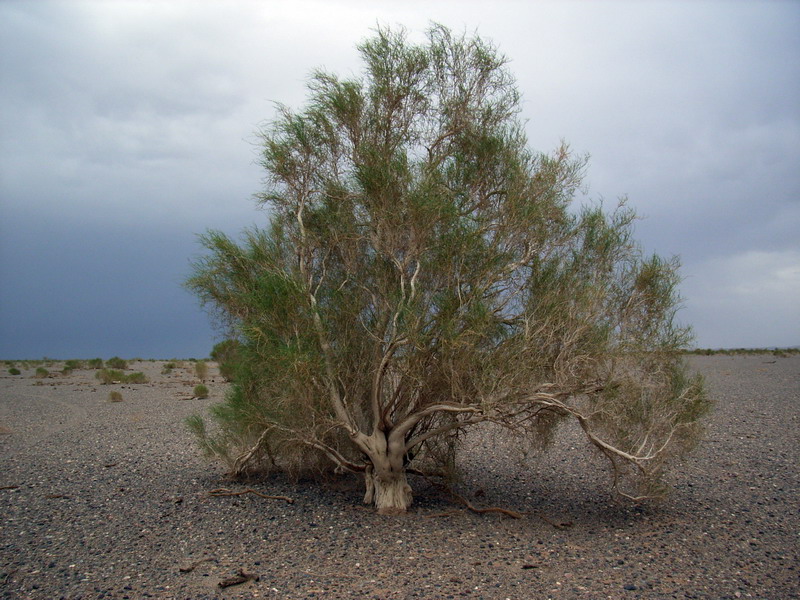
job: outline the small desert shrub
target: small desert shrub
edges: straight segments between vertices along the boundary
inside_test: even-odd
[[[208,387],[202,384],[197,384],[194,388],[193,392],[195,397],[198,398],[203,399],[208,397],[209,393]]]
[[[172,373],[172,372],[175,367],[175,363],[169,362],[165,363],[162,369],[161,374],[164,375],[168,375]]]
[[[218,343],[214,346],[211,352],[211,358],[218,363],[220,373],[226,381],[232,381],[234,377],[235,365],[240,351],[241,343],[237,340],[229,339]]]
[[[126,379],[126,375],[122,371],[113,369],[104,369],[96,371],[95,377],[103,384],[123,383]]]
[[[203,361],[199,361],[195,363],[195,372],[198,378],[203,381],[207,378],[208,374],[208,368],[207,364]]]
[[[8,370],[9,374],[14,375],[18,375],[22,372],[20,370],[14,367],[13,367]]]
[[[84,367],[84,362],[81,360],[75,359],[71,359],[66,361],[63,369],[65,371],[70,370],[68,371],[83,369]]]
[[[103,369],[96,372],[95,377],[103,384],[126,383],[147,383],[148,381],[147,377],[141,372],[126,374],[122,371],[113,369]]]
[[[35,373],[35,377],[40,378],[45,378],[49,376],[49,372],[46,368],[42,367],[37,367]]]
[[[108,398],[110,402],[119,402],[123,400],[122,394],[120,392],[116,391],[111,391]]]
[[[119,369],[123,370],[127,368],[127,361],[117,356],[111,358],[106,361],[106,366],[115,369]]]
[[[125,377],[125,383],[147,383],[148,381],[147,377],[141,372],[135,372],[130,374]]]
[[[102,359],[100,358],[94,358],[96,359],[92,359],[88,360],[87,364],[89,368],[94,369],[99,369],[103,368],[104,364]]]

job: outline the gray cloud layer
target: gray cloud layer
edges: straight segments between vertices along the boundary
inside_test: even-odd
[[[253,131],[273,114],[273,101],[301,104],[306,74],[320,66],[346,75],[360,70],[355,45],[377,24],[405,24],[417,37],[431,19],[492,38],[510,58],[524,96],[531,146],[546,151],[565,138],[577,152],[593,154],[588,174],[591,198],[605,197],[609,203],[624,194],[645,218],[637,228],[645,248],[684,258],[686,307],[681,318],[695,324],[699,346],[759,346],[800,344],[800,90],[800,6],[796,3],[502,2],[489,11],[479,2],[111,3],[5,2],[0,8],[0,357],[136,355],[169,357],[207,354],[213,337],[206,318],[180,286],[197,247],[194,234],[210,227],[232,232],[265,218],[250,200],[262,176],[254,165]]]

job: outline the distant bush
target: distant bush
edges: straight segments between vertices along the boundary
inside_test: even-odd
[[[95,373],[95,377],[103,384],[123,383],[126,379],[125,373],[119,370],[103,368]]]
[[[119,369],[123,370],[127,368],[127,361],[117,356],[111,358],[106,361],[106,366],[115,369]]]
[[[718,349],[700,348],[687,351],[688,354],[707,356],[718,355],[730,356],[747,355],[754,355],[771,354],[778,357],[785,357],[791,355],[800,354],[800,348],[794,347],[792,348],[738,348]]]
[[[120,392],[116,391],[111,391],[109,394],[109,398],[108,398],[110,402],[119,402],[123,400],[122,394]]]
[[[202,399],[207,398],[209,394],[209,390],[206,386],[202,384],[197,384],[194,388],[193,392],[195,397]]]
[[[13,375],[17,375],[21,374],[21,371],[18,369],[14,367],[13,367],[8,370],[9,374]]]
[[[75,370],[84,369],[84,364],[83,360],[73,359],[65,361],[63,369],[64,372]]]
[[[239,354],[241,345],[239,341],[233,339],[229,339],[218,343],[214,346],[211,352],[211,358],[218,363],[220,374],[227,381],[232,381],[234,378],[235,365]]]
[[[197,376],[201,381],[205,381],[208,375],[208,367],[205,361],[199,361],[195,363],[195,372]]]
[[[147,383],[148,381],[147,377],[141,372],[136,372],[129,374],[127,374],[120,370],[110,369],[103,369],[96,372],[95,377],[103,384],[126,383]]]
[[[167,375],[171,373],[176,367],[175,363],[173,362],[168,362],[163,365],[163,367],[161,373],[163,375]]]
[[[42,367],[37,367],[35,373],[35,377],[40,378],[45,378],[49,376],[49,372],[46,368]]]
[[[126,383],[139,384],[146,383],[149,381],[145,374],[141,372],[135,372],[126,376]]]
[[[91,359],[87,361],[88,368],[97,369],[103,368],[104,364],[102,359],[100,358],[94,358],[96,359]]]

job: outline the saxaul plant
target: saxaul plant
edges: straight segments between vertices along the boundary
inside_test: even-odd
[[[238,344],[235,382],[224,403],[212,409],[219,433],[209,434],[201,417],[189,421],[205,450],[226,460],[233,474],[273,467],[292,471],[342,469],[364,474],[365,502],[384,512],[404,512],[413,502],[410,473],[451,469],[465,430],[488,421],[544,445],[564,420],[575,420],[592,446],[609,461],[613,490],[637,500],[660,494],[666,465],[696,444],[709,403],[700,378],[689,376],[681,355],[691,338],[689,329],[678,324],[678,260],[645,255],[633,238],[634,212],[623,202],[608,212],[601,206],[574,207],[587,161],[563,145],[548,155],[529,149],[520,115],[520,95],[503,56],[483,38],[459,36],[436,24],[422,44],[411,43],[404,31],[381,30],[358,47],[365,65],[362,76],[346,79],[318,70],[310,80],[308,102],[300,112],[281,105],[274,121],[260,133],[266,187],[259,197],[270,215],[269,227],[248,229],[241,243],[213,230],[201,238],[209,254],[197,260],[188,285],[229,327]]]

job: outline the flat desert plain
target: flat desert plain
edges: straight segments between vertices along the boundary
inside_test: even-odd
[[[414,480],[415,504],[407,515],[386,517],[360,505],[361,483],[347,475],[322,483],[290,480],[278,474],[246,482],[227,481],[222,467],[201,457],[183,421],[222,399],[227,386],[212,367],[207,384],[212,395],[204,400],[191,398],[197,380],[190,362],[162,375],[163,361],[130,363],[129,371],[144,371],[149,383],[100,385],[91,369],[37,379],[30,365],[18,375],[0,372],[0,597],[21,599],[260,598],[490,599],[587,598],[750,598],[779,599],[800,597],[800,460],[800,357],[763,355],[690,357],[691,366],[704,374],[717,404],[701,446],[671,473],[672,495],[657,504],[634,505],[616,500],[608,492],[608,473],[576,432],[567,428],[544,456],[523,458],[512,443],[486,429],[468,434],[458,492],[476,506],[501,507],[524,513],[521,519],[472,512],[423,479]],[[250,489],[284,500],[252,494],[213,496],[208,492],[223,487],[235,492]],[[109,402],[111,390],[120,392],[123,401]]]

